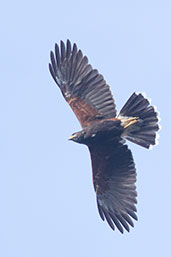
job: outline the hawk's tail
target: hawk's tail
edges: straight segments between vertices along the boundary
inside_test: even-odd
[[[143,94],[139,93],[133,93],[121,110],[118,116],[119,119],[121,119],[121,124],[123,125],[125,129],[122,135],[122,136],[130,141],[135,143],[146,148],[150,148],[153,145],[157,144],[157,140],[158,136],[157,132],[159,129],[159,119],[158,114],[156,111],[155,107],[151,106],[149,100],[145,98]]]

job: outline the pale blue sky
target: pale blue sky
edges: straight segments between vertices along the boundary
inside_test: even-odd
[[[1,29],[0,50],[0,67],[1,71],[0,82],[0,104],[1,120],[0,131],[1,135],[0,144],[0,242],[0,257],[55,257],[120,256],[118,257],[170,256],[171,204],[171,174],[170,161],[171,155],[170,140],[171,117],[171,1],[89,1],[31,1],[2,1],[1,6],[0,25]],[[161,114],[162,129],[160,133],[160,144],[151,151],[146,150],[136,145],[129,143],[135,160],[138,176],[137,186],[138,196],[138,213],[139,221],[135,223],[135,228],[129,233],[125,232],[123,236],[117,231],[113,232],[106,223],[102,222],[97,211],[95,196],[92,184],[90,160],[88,151],[85,147],[66,140],[74,132],[80,130],[80,125],[50,76],[48,69],[49,55],[50,50],[54,48],[54,43],[68,38],[76,43],[88,57],[91,64],[102,73],[110,86],[119,110],[131,94],[135,91],[145,92],[152,100],[152,104],[156,105]]]

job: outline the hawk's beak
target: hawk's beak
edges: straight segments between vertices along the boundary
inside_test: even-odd
[[[71,140],[76,137],[75,135],[71,135],[68,139],[69,140]]]

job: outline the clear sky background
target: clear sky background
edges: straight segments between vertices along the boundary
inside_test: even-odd
[[[171,231],[171,169],[170,165],[171,155],[170,139],[171,119],[170,115],[171,109],[171,1],[111,1],[88,0],[84,1],[77,0],[67,1],[19,1],[5,1],[1,2],[0,15],[0,113],[0,214],[0,257],[64,257],[111,256],[128,257],[161,256],[170,257]],[[131,94],[135,91],[146,92],[147,96],[152,97],[152,104],[157,106],[162,118],[162,129],[160,133],[160,144],[151,151],[146,150],[136,145],[129,143],[136,165],[138,176],[137,186],[138,196],[138,215],[139,219],[130,233],[121,234],[117,231],[113,232],[108,225],[101,220],[97,211],[95,195],[92,184],[91,169],[89,154],[86,147],[66,140],[74,132],[80,130],[80,125],[52,79],[48,70],[49,52],[60,39],[66,40],[67,38],[76,43],[88,57],[91,64],[102,73],[110,86],[119,110]]]

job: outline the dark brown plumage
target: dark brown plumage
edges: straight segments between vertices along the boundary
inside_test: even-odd
[[[157,113],[146,98],[141,94],[133,93],[117,116],[116,112],[115,103],[109,88],[104,79],[88,62],[87,57],[82,54],[81,50],[78,50],[76,44],[71,45],[68,39],[66,45],[61,40],[60,47],[55,43],[55,53],[51,52],[51,62],[49,66],[50,73],[60,89],[65,99],[71,107],[78,119],[82,127],[81,131],[73,134],[70,139],[78,143],[84,144],[88,146],[90,152],[92,165],[94,189],[96,193],[98,210],[101,218],[106,220],[113,230],[117,227],[122,234],[125,228],[129,232],[129,226],[134,226],[132,219],[137,220],[135,203],[136,205],[136,172],[132,154],[125,143],[125,138],[148,149],[156,143],[156,133],[159,129]]]

